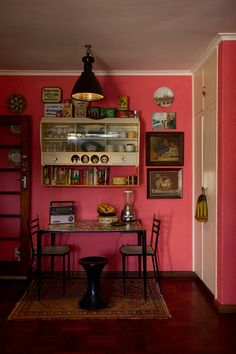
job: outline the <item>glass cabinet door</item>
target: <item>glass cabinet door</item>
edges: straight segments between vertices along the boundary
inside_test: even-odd
[[[49,179],[52,181],[57,181],[58,171],[64,171],[64,175],[69,175],[76,176],[85,173],[75,169],[88,167],[94,170],[89,175],[98,174],[102,171],[95,171],[102,168],[108,175],[107,168],[118,166],[126,168],[131,165],[136,169],[139,165],[140,124],[138,119],[116,118],[107,118],[97,121],[87,118],[43,118],[41,122],[41,164],[43,169],[42,176],[42,180],[48,182],[43,184],[48,184]],[[51,170],[51,178],[45,178],[48,174]],[[64,184],[65,177],[61,183]],[[51,166],[55,166],[52,171]],[[112,171],[108,172],[112,176]],[[138,173],[134,172],[135,176]]]

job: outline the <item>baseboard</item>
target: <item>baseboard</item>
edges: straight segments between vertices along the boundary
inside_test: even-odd
[[[163,278],[196,278],[196,273],[192,271],[161,271],[160,273],[160,277]]]
[[[217,310],[220,314],[225,314],[236,313],[236,305],[232,304],[234,305],[224,305],[219,303],[218,300],[215,299],[214,302],[214,304]]]
[[[198,282],[201,286],[204,291],[205,295],[211,300],[216,310],[219,314],[236,313],[236,305],[234,304],[226,305],[228,304],[222,304],[216,299],[215,299],[214,295],[207,287],[197,274],[196,273],[196,278]]]
[[[27,277],[26,276],[22,276],[12,275],[14,276],[6,275],[0,275],[0,280],[22,280],[26,281],[27,279]]]

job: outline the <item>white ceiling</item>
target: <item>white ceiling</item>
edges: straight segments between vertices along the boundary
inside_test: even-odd
[[[84,44],[91,44],[95,58],[94,71],[167,71],[171,70],[175,71],[190,70],[219,33],[236,33],[236,0],[231,0],[1,0],[0,17],[0,41],[1,45],[0,64],[0,71],[46,71],[79,72],[83,67],[81,59],[85,52]]]

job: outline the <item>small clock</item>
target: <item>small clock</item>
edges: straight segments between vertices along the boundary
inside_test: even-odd
[[[19,113],[23,112],[26,107],[26,101],[25,97],[19,94],[15,93],[15,94],[10,95],[7,100],[7,106],[10,112],[15,113]]]

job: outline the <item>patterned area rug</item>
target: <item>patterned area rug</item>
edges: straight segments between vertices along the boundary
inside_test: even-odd
[[[62,296],[62,281],[57,279],[43,279],[42,283],[41,300],[37,302],[36,283],[32,283],[29,293],[25,293],[17,304],[8,318],[8,320],[51,320],[55,319],[59,320],[78,319],[167,319],[171,317],[166,304],[157,284],[154,279],[148,279],[147,284],[147,297],[146,301],[144,300],[143,289],[143,283],[142,279],[127,279],[126,286],[126,296],[123,295],[122,279],[106,278],[101,279],[100,289],[103,296],[108,302],[108,306],[104,309],[93,311],[81,309],[79,306],[79,301],[84,295],[88,280],[79,278],[66,283],[66,295]]]

